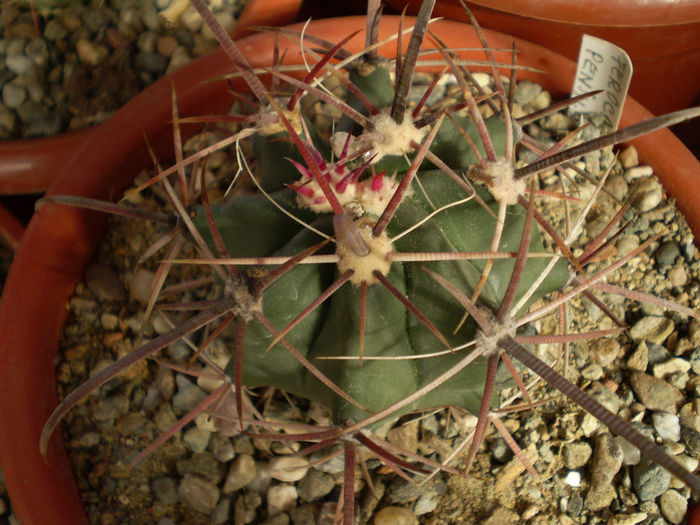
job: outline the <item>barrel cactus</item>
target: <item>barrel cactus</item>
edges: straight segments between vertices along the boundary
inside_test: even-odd
[[[591,399],[522,346],[545,338],[521,333],[526,325],[591,287],[645,246],[596,275],[586,275],[587,257],[605,242],[604,236],[593,240],[590,253],[574,256],[564,238],[537,211],[529,175],[598,148],[688,117],[689,113],[658,119],[575,147],[518,169],[513,151],[524,134],[510,114],[507,94],[485,42],[486,61],[495,75],[495,96],[478,91],[468,70],[450,50],[435,44],[445,70],[455,77],[458,95],[425,104],[439,76],[420,101],[409,104],[408,94],[434,2],[424,1],[404,57],[390,61],[373,52],[373,30],[379,17],[373,1],[368,12],[368,51],[350,61],[341,43],[311,42],[324,50],[316,65],[299,77],[286,76],[271,64],[272,89],[267,88],[199,0],[193,1],[215,33],[257,99],[258,113],[240,118],[242,128],[226,143],[235,144],[241,170],[250,174],[257,191],[235,192],[225,203],[209,204],[203,184],[201,204],[185,205],[166,177],[204,159],[211,149],[182,160],[153,178],[166,189],[184,232],[200,246],[202,264],[212,265],[221,295],[182,325],[136,350],[71,393],[55,411],[43,434],[42,448],[63,415],[82,398],[129,365],[216,321],[215,335],[232,322],[235,334],[222,388],[213,393],[210,403],[231,394],[239,431],[257,432],[253,413],[247,407],[243,387],[272,386],[322,404],[332,412],[333,426],[283,437],[321,442],[311,449],[343,442],[346,455],[346,480],[352,480],[355,447],[363,444],[394,468],[411,468],[371,434],[380,424],[411,411],[444,406],[460,407],[480,416],[467,464],[482,440],[496,397],[495,380],[510,370],[516,384],[525,390],[509,358],[514,356],[697,490],[700,482],[632,428]],[[301,109],[301,98],[318,98],[340,115],[330,128],[319,129]],[[341,98],[318,85],[339,60],[346,70]],[[484,118],[477,99],[487,100],[492,115]],[[587,335],[592,338],[612,332],[602,330]],[[345,522],[352,523],[351,504]],[[283,80],[288,91],[277,89]]]

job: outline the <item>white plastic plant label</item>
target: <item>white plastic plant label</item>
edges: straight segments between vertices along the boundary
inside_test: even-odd
[[[602,114],[605,124],[611,130],[617,129],[631,78],[633,67],[631,60],[625,51],[619,47],[605,40],[589,35],[583,35],[579,54],[576,74],[572,92],[572,97],[596,90],[603,90],[594,97],[587,98],[569,108],[573,112]]]

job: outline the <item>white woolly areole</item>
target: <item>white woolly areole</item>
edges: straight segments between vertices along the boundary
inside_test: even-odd
[[[387,112],[382,112],[370,118],[373,125],[372,131],[366,130],[359,136],[351,136],[347,155],[351,156],[362,150],[369,150],[367,154],[374,155],[373,163],[377,162],[387,155],[399,156],[412,152],[411,142],[421,143],[428,130],[427,126],[420,129],[416,128],[413,122],[412,117],[408,112],[401,124],[397,124]],[[331,144],[336,157],[340,157],[348,137],[348,133],[338,131],[331,138]]]
[[[385,232],[376,238],[372,233],[373,223],[366,219],[361,219],[355,222],[360,236],[369,249],[369,253],[363,256],[357,255],[348,243],[337,242],[336,252],[339,257],[337,265],[339,273],[342,274],[349,270],[354,272],[350,280],[354,285],[360,285],[363,281],[369,284],[378,282],[373,273],[376,269],[384,276],[390,271],[391,263],[386,256],[393,251],[393,245]]]
[[[482,313],[487,317],[490,322],[491,333],[487,334],[481,329],[477,330],[475,338],[475,345],[478,350],[482,351],[484,356],[488,357],[499,354],[502,350],[498,345],[499,340],[506,336],[514,337],[516,335],[517,325],[508,315],[502,324],[497,322],[490,310],[481,309]]]
[[[304,187],[313,189],[313,195],[309,196],[301,194],[297,194],[297,201],[301,207],[307,208],[319,214],[333,212],[332,208],[319,185],[314,179],[303,178],[296,184]],[[334,192],[340,204],[344,207],[352,202],[359,201],[358,192],[361,189],[355,184],[349,184],[343,193]]]
[[[381,112],[372,118],[374,129],[371,133],[376,134],[380,137],[373,141],[374,149],[377,155],[374,160],[374,162],[386,155],[393,155],[397,156],[405,154],[413,150],[411,142],[421,143],[427,131],[427,126],[421,129],[416,128],[413,122],[410,114],[406,114],[401,124],[397,124],[388,113]]]
[[[362,190],[358,200],[364,211],[372,215],[379,216],[383,213],[389,201],[398,187],[399,183],[394,177],[383,176],[382,179],[382,187],[377,190],[372,190],[372,178],[366,179],[360,183]],[[408,187],[403,196],[404,199],[413,194],[412,188]]]
[[[477,179],[484,181],[488,186],[491,193],[498,202],[508,205],[512,205],[518,203],[518,196],[524,194],[528,185],[524,179],[515,179],[514,175],[515,171],[512,163],[503,156],[494,161],[487,162],[486,167],[482,169],[479,165],[475,165],[470,168],[470,175]]]
[[[267,136],[282,132],[287,129],[282,122],[277,112],[273,108],[268,108],[260,113],[260,117],[258,121],[258,133],[262,136]],[[283,107],[283,113],[285,117],[289,122],[296,133],[301,134],[303,130],[301,123],[301,114],[299,110],[299,105],[292,110],[289,110],[285,107]],[[283,106],[281,101],[279,106]]]
[[[349,184],[342,193],[334,192],[342,207],[346,209],[359,207],[361,213],[367,213],[380,217],[400,183],[393,177],[383,176],[381,189],[372,189],[372,178],[368,178]],[[297,201],[301,207],[309,208],[316,213],[329,213],[333,211],[318,183],[314,180],[304,177],[295,184],[300,187],[310,188],[313,192],[312,196],[305,195],[300,193],[297,194]],[[408,188],[404,196],[406,198],[412,194],[412,190]]]

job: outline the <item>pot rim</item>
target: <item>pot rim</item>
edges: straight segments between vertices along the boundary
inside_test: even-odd
[[[599,27],[656,27],[693,24],[700,22],[700,0],[589,0],[578,2],[567,0],[471,0],[471,3],[496,11],[513,14],[527,18],[544,20],[575,25],[587,25]],[[457,6],[459,2],[449,2]]]

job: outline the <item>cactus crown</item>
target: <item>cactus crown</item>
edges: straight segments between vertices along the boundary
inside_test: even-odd
[[[168,174],[185,176],[185,167],[200,164],[212,148],[177,162],[150,181],[163,185],[183,230],[199,247],[203,264],[210,264],[221,288],[221,298],[171,332],[152,341],[88,381],[65,399],[47,424],[42,440],[42,448],[63,415],[81,398],[134,362],[211,323],[217,323],[214,335],[233,323],[232,351],[222,386],[211,395],[213,400],[231,399],[239,431],[254,432],[257,422],[243,387],[272,386],[315,401],[331,409],[334,426],[274,438],[319,441],[308,450],[343,442],[347,469],[352,474],[356,447],[363,444],[391,467],[417,469],[389,451],[389,446],[371,433],[381,423],[411,411],[444,406],[460,407],[480,416],[467,461],[467,470],[484,435],[496,398],[495,380],[502,364],[511,371],[525,401],[532,403],[509,358],[516,358],[628,439],[697,491],[700,482],[645,438],[546,365],[521,345],[545,340],[545,336],[524,336],[522,329],[603,280],[605,276],[644,249],[645,245],[593,276],[584,267],[604,245],[618,218],[577,257],[570,250],[571,237],[558,233],[536,209],[532,173],[649,130],[633,127],[560,152],[523,167],[517,167],[514,154],[517,143],[538,147],[511,116],[509,96],[499,70],[509,68],[511,90],[517,68],[497,63],[484,41],[485,64],[494,75],[495,94],[484,93],[457,54],[436,42],[443,69],[420,100],[409,105],[409,91],[434,2],[424,0],[405,53],[388,62],[374,52],[378,14],[371,1],[368,16],[368,51],[353,60],[343,48],[350,36],[337,44],[305,37],[324,52],[302,77],[287,76],[271,63],[272,87],[266,87],[199,0],[192,1],[215,32],[262,109],[241,119],[241,127],[225,144],[235,144],[241,170],[248,172],[258,191],[236,192],[223,204],[209,204],[204,182],[201,187],[201,204],[190,204],[170,186]],[[320,100],[340,116],[329,129],[318,129],[300,107],[303,98]],[[449,72],[455,78],[457,95],[428,105],[427,101],[441,77]],[[340,81],[344,95],[338,97],[322,85],[330,77]],[[690,114],[657,119],[653,126],[661,127]],[[250,141],[255,165],[243,153],[242,141]],[[560,333],[548,338],[563,342],[574,338]],[[348,76],[337,75],[337,60],[343,63]],[[587,334],[593,339],[617,329]],[[347,509],[346,522],[352,523],[352,510]],[[485,119],[481,105],[493,115]],[[93,205],[74,199],[72,205]],[[401,42],[403,27],[395,36]]]

